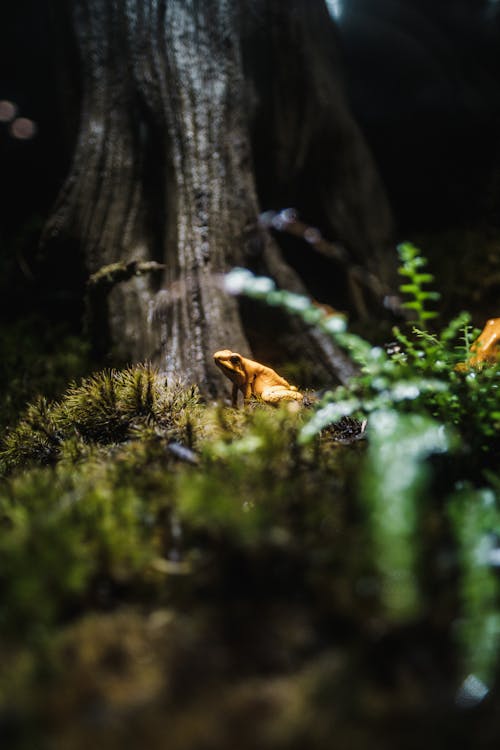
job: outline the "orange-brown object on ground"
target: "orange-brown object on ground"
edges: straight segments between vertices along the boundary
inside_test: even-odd
[[[499,347],[500,339],[500,318],[492,318],[487,321],[480,335],[473,343],[471,347],[471,355],[467,364],[469,366],[479,366],[483,364],[492,364],[498,361],[500,353]]]
[[[302,401],[303,395],[272,369],[255,361],[248,359],[237,353],[226,349],[215,352],[213,356],[215,364],[233,383],[232,394],[232,406],[237,407],[238,390],[242,392],[245,402],[249,400],[252,395],[268,403],[277,403],[284,400]]]
[[[313,306],[321,310],[325,313],[327,317],[338,315],[338,316],[345,317],[345,313],[340,312],[329,305],[324,303],[321,303],[313,299],[312,302]]]

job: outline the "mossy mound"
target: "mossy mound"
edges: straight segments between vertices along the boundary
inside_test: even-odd
[[[139,365],[128,369],[103,371],[84,379],[81,383],[71,385],[60,401],[50,403],[42,396],[28,406],[16,427],[7,432],[0,457],[6,471],[25,467],[31,463],[47,464],[54,463],[70,449],[76,457],[78,442],[83,452],[85,445],[105,445],[121,443],[138,434],[141,430],[154,429],[161,436],[172,440],[188,436],[190,415],[194,417],[196,407],[200,400],[197,387],[185,389],[179,384],[168,385],[158,371],[148,365]],[[71,441],[70,446],[66,446],[67,441]]]
[[[421,457],[442,449],[441,431],[425,416],[400,414],[390,435],[376,416],[366,433],[353,418],[329,426],[309,442],[298,437],[312,410],[254,404],[241,411],[202,403],[196,388],[166,383],[156,369],[143,365],[119,371],[100,372],[70,387],[58,402],[38,398],[5,437],[0,488],[0,585],[3,593],[0,614],[0,728],[12,747],[132,747],[206,748],[329,749],[333,743],[352,748],[442,746],[475,733],[477,711],[484,712],[480,746],[492,735],[497,698],[493,689],[483,703],[461,688],[476,713],[471,717],[456,701],[465,670],[478,670],[477,685],[495,685],[497,642],[493,636],[497,603],[497,583],[491,565],[477,566],[476,545],[490,539],[485,555],[495,551],[490,532],[499,525],[493,492],[464,486],[450,498],[443,497],[444,478],[455,471],[449,455],[434,455],[434,475]]]

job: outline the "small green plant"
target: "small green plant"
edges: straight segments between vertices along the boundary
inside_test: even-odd
[[[331,316],[316,307],[307,297],[276,289],[272,279],[256,277],[245,269],[236,269],[227,277],[227,289],[232,293],[242,293],[301,316],[306,323],[316,325],[348,353],[360,369],[359,376],[352,379],[348,387],[342,386],[327,392],[320,401],[312,417],[303,427],[299,440],[306,442],[312,439],[326,427],[343,417],[353,415],[363,418],[381,409],[394,409],[399,412],[424,414],[457,428],[463,437],[462,446],[472,454],[477,449],[482,453],[496,455],[500,447],[494,438],[500,425],[500,395],[497,384],[499,369],[497,365],[484,368],[478,372],[456,367],[468,359],[471,341],[475,334],[469,324],[470,315],[461,313],[436,334],[409,324],[409,332],[403,333],[398,327],[394,330],[398,346],[389,352],[348,331],[343,316]],[[411,298],[406,304],[416,313],[419,324],[435,317],[435,313],[427,310],[427,302],[436,300],[438,295],[421,287],[432,280],[432,275],[419,272],[425,261],[411,244],[400,245],[403,260],[402,271],[412,282],[401,287]]]
[[[400,285],[400,291],[410,298],[402,302],[402,307],[411,311],[415,318],[418,327],[424,329],[427,321],[437,317],[437,312],[428,309],[427,305],[428,301],[437,301],[441,298],[438,292],[424,289],[424,285],[434,283],[434,275],[421,270],[427,265],[427,261],[413,244],[406,242],[398,245],[397,249],[400,260],[399,274],[407,278],[407,283]]]

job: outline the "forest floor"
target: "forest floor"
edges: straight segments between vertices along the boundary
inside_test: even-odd
[[[430,460],[406,461],[406,432],[384,443],[357,418],[350,416],[303,442],[299,436],[316,409],[314,395],[302,409],[254,403],[242,410],[203,401],[196,388],[166,382],[146,365],[94,374],[85,342],[64,330],[39,332],[29,318],[1,331],[4,347],[1,426],[4,431],[0,488],[0,659],[0,738],[8,748],[172,748],[313,749],[494,747],[500,733],[497,659],[499,647],[497,567],[477,559],[479,548],[493,560],[499,534],[497,444],[493,435],[480,455],[466,429],[468,445],[458,452],[437,450]],[[462,236],[460,259],[449,263],[452,234],[428,242],[425,250],[434,260],[444,319],[468,305],[477,326],[494,314],[499,266],[494,237],[483,239],[479,263],[475,235]],[[415,482],[403,491],[394,480],[416,467]],[[442,258],[432,248],[447,246]],[[386,464],[388,450],[397,462]],[[390,500],[401,494],[401,507]]]

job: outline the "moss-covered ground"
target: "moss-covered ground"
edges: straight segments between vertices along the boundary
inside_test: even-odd
[[[443,747],[473,736],[480,737],[475,747],[486,747],[497,730],[495,691],[479,702],[463,685],[467,655],[457,634],[464,613],[459,582],[459,552],[439,494],[446,466],[437,471],[412,534],[417,558],[410,611],[387,606],[387,578],[379,563],[393,538],[374,537],[360,480],[371,459],[360,423],[349,419],[305,445],[296,438],[312,409],[273,408],[259,403],[240,410],[201,401],[197,388],[168,383],[148,365],[116,371],[102,371],[64,389],[55,400],[36,397],[4,434],[0,494],[0,635],[0,729],[7,748],[59,748],[288,748]]]
[[[239,410],[203,400],[195,384],[169,383],[149,365],[104,371],[90,362],[87,345],[64,329],[25,319],[2,330],[0,494],[0,734],[1,747],[36,750],[96,748],[317,750],[391,748],[496,747],[500,730],[498,689],[500,637],[498,562],[500,515],[498,367],[476,374],[454,369],[456,341],[415,338],[406,355],[384,363],[373,354],[372,368],[359,387],[340,394],[331,411],[355,397],[368,411],[367,429],[357,413],[320,429],[306,441],[303,430],[318,407],[312,394],[303,408],[253,403]],[[444,293],[442,307],[453,308],[452,295]],[[295,374],[307,372],[308,364],[293,363]],[[474,323],[481,325],[481,312],[475,307]]]

